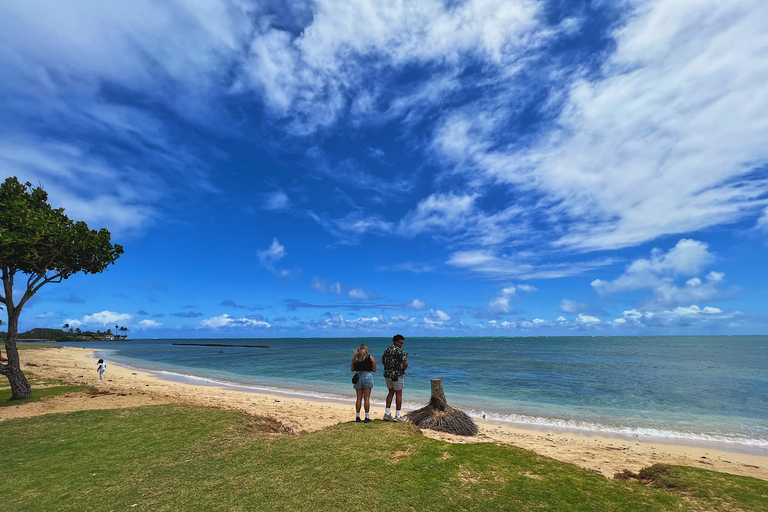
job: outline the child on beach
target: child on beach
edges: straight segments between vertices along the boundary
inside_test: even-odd
[[[103,379],[103,375],[106,369],[106,364],[105,364],[103,359],[99,359],[98,364],[97,370],[99,374],[99,378],[101,382]]]
[[[351,371],[355,373],[358,380],[353,379],[354,387],[356,391],[356,422],[361,422],[360,413],[362,400],[364,399],[365,405],[365,418],[364,423],[370,423],[369,413],[370,409],[370,395],[374,382],[373,375],[376,371],[376,363],[374,358],[369,355],[369,347],[362,343],[358,348],[354,350],[354,356],[351,363]]]

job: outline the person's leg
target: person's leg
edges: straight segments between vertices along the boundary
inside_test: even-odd
[[[356,389],[356,417],[359,421],[361,406],[363,394],[363,390],[361,389]]]
[[[370,398],[371,388],[364,388],[363,391],[364,400],[365,414],[365,418],[364,422],[366,423],[370,422],[369,414],[370,412]]]
[[[363,392],[364,402],[364,406],[366,414],[367,415],[370,411],[370,398],[371,388],[365,388],[361,391]]]
[[[386,398],[386,409],[390,409],[391,407],[392,400],[395,394],[394,390],[390,388],[388,392],[388,394]]]
[[[394,391],[396,399],[396,416],[400,417],[400,413],[402,404],[402,390],[396,390],[398,391]]]

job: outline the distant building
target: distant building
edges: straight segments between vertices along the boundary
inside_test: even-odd
[[[108,341],[114,341],[116,338],[116,336],[112,334],[106,334],[103,336],[103,340]]]

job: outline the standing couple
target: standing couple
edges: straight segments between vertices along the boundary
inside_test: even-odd
[[[403,349],[404,337],[398,334],[393,337],[392,343],[384,352],[381,359],[384,366],[384,375],[386,384],[389,391],[386,400],[386,407],[383,419],[386,421],[405,422],[401,415],[403,382],[405,371],[408,366],[407,355]],[[351,371],[359,375],[358,380],[353,384],[357,394],[356,403],[356,421],[360,423],[360,412],[363,399],[365,403],[365,423],[370,422],[369,414],[370,410],[370,393],[374,383],[372,374],[376,372],[376,363],[374,358],[369,355],[369,347],[362,343],[354,352],[354,356],[351,363]],[[391,402],[395,396],[396,414],[394,419],[391,414]]]

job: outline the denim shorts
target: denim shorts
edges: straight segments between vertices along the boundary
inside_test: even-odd
[[[374,384],[373,372],[367,371],[360,371],[355,373],[360,374],[360,378],[356,384],[354,384],[354,389],[358,389],[373,388]]]

